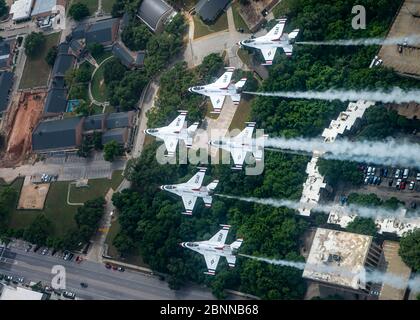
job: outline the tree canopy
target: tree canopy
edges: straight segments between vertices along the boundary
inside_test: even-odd
[[[414,269],[414,271],[420,271],[420,229],[416,229],[415,231],[410,231],[402,237],[400,241],[400,245],[399,254],[404,262],[410,267]]]
[[[31,32],[25,39],[24,48],[25,46],[25,54],[30,57],[35,57],[42,49],[45,45],[46,40],[44,34],[40,32]]]
[[[71,5],[68,12],[69,16],[73,18],[76,21],[80,21],[89,16],[90,14],[89,9],[86,4],[85,4],[81,2],[77,2],[72,4]]]

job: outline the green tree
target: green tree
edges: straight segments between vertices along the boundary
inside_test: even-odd
[[[56,46],[54,46],[49,49],[45,58],[46,63],[52,67],[54,65],[56,58],[58,54],[58,47]]]
[[[407,232],[402,238],[401,236],[399,254],[404,262],[411,268],[416,272],[420,270],[420,229],[415,229],[417,230]]]
[[[24,47],[25,49],[25,53],[27,56],[32,58],[38,55],[42,50],[45,45],[46,40],[44,34],[40,32],[31,32],[25,39]]]
[[[121,38],[124,44],[130,49],[134,51],[145,50],[149,40],[153,35],[147,27],[146,25],[142,24],[138,24],[136,19],[135,22],[131,22],[127,27],[125,27],[121,35]]]
[[[44,215],[38,215],[34,220],[25,230],[23,236],[24,240],[41,246],[46,245],[46,241],[48,237],[52,232],[52,225],[51,221],[47,219]]]
[[[89,9],[88,8],[85,4],[80,2],[76,2],[71,5],[69,10],[68,12],[70,17],[71,17],[76,21],[80,21],[90,15]]]
[[[113,241],[113,244],[118,251],[121,255],[127,255],[133,252],[136,247],[134,242],[131,237],[130,237],[126,234],[123,232],[119,232]]]
[[[355,162],[345,161],[331,160],[321,159],[318,163],[318,167],[320,172],[326,179],[330,185],[335,186],[340,182],[346,182],[356,186],[363,184],[363,172],[358,169],[358,164]]]
[[[123,149],[122,147],[117,141],[113,140],[104,145],[104,159],[107,161],[112,162],[116,159],[115,158],[120,156],[123,155]]]
[[[1,18],[7,14],[9,9],[7,5],[5,0],[0,0],[0,18]]]
[[[377,230],[376,224],[375,224],[374,220],[370,218],[356,217],[353,221],[348,224],[346,228],[347,231],[360,234],[373,236],[376,234]]]
[[[88,116],[92,114],[93,112],[92,108],[91,108],[90,104],[84,101],[82,101],[74,110],[74,111],[77,115]]]
[[[99,57],[99,56],[103,54],[104,50],[104,46],[102,44],[98,43],[95,42],[88,45],[88,49],[91,54],[95,59]]]

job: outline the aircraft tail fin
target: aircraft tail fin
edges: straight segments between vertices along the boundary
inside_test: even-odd
[[[235,87],[237,90],[241,90],[242,88],[245,84],[247,80],[247,78],[242,78],[242,79],[238,81],[235,85]]]
[[[234,267],[236,263],[236,257],[232,255],[228,255],[230,256],[226,256],[226,259],[228,263],[229,267]]]
[[[238,250],[242,244],[243,240],[244,239],[238,239],[234,241],[230,246],[232,249],[233,250]]]
[[[194,122],[189,128],[188,126],[187,133],[187,137],[185,141],[186,146],[187,148],[191,148],[192,146],[194,136],[199,124],[198,122]]]
[[[300,30],[298,29],[293,30],[291,33],[288,34],[289,42],[292,42],[293,43],[295,39],[298,35]]]
[[[213,181],[208,185],[207,186],[208,189],[212,191],[216,188],[219,182],[219,180],[215,180]]]
[[[262,136],[257,138],[256,141],[255,151],[253,151],[253,155],[254,155],[256,161],[261,161],[263,156],[264,146],[264,141],[268,136],[269,135],[264,135]]]

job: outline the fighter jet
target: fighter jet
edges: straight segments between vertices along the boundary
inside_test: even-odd
[[[248,152],[252,153],[256,161],[260,161],[262,160],[264,145],[262,139],[268,138],[268,135],[264,135],[255,139],[252,139],[253,132],[255,127],[255,122],[246,122],[247,126],[243,131],[236,136],[232,137],[220,138],[216,140],[210,140],[209,143],[212,146],[223,149],[231,153],[235,166],[231,169],[241,170],[245,159]]]
[[[282,48],[287,56],[291,56],[293,49],[293,44],[299,32],[299,29],[294,29],[291,33],[287,34],[283,32],[287,19],[283,18],[284,19],[279,19],[277,24],[265,35],[257,38],[240,41],[239,44],[241,46],[255,48],[260,50],[266,62],[266,63],[262,65],[272,65],[275,55],[277,48]]]
[[[236,254],[242,243],[244,239],[238,239],[229,245],[225,244],[230,225],[219,225],[223,228],[211,238],[207,241],[191,242],[184,242],[180,244],[181,246],[192,250],[198,252],[204,256],[208,270],[208,272],[203,273],[210,275],[214,275],[220,258],[222,256],[226,257],[226,259],[230,267],[234,267],[236,262]]]
[[[206,168],[199,168],[199,172],[196,173],[188,182],[175,185],[163,185],[160,187],[161,189],[175,194],[182,197],[184,205],[186,211],[182,214],[192,215],[195,204],[198,197],[203,198],[206,207],[211,207],[213,190],[216,188],[219,181],[215,180],[206,186],[201,186],[206,172]]]
[[[174,156],[177,146],[179,140],[183,140],[188,148],[192,147],[193,138],[198,126],[198,122],[193,123],[188,129],[185,121],[187,113],[187,111],[179,111],[180,115],[167,126],[159,128],[151,128],[143,131],[147,134],[149,134],[158,138],[164,140],[165,145],[168,153],[167,156],[170,157]]]
[[[210,97],[214,110],[212,113],[220,113],[225,100],[225,96],[230,96],[234,104],[239,104],[241,97],[241,92],[242,88],[245,84],[247,79],[243,78],[235,84],[230,82],[235,68],[230,67],[224,69],[228,70],[215,82],[211,84],[200,86],[195,86],[188,89],[191,93],[192,92],[200,94]]]

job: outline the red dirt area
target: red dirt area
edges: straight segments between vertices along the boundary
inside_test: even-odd
[[[14,101],[10,109],[10,115],[8,121],[8,127],[10,128],[7,141],[6,155],[6,159],[11,162],[19,162],[24,159],[26,153],[30,150],[31,146],[32,131],[37,125],[41,118],[46,95],[46,92],[24,92],[19,95],[18,101]]]

